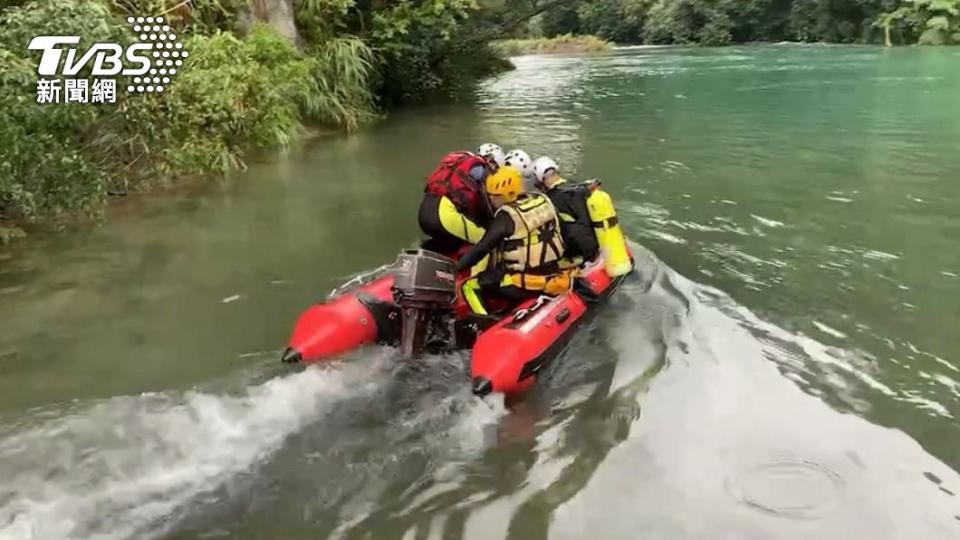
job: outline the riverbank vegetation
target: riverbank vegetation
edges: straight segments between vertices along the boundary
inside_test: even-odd
[[[0,239],[22,235],[10,225],[54,221],[59,216],[96,215],[107,198],[190,177],[227,173],[244,167],[244,158],[252,150],[284,148],[313,125],[350,131],[400,105],[441,96],[455,96],[484,76],[510,67],[501,54],[593,50],[609,47],[607,43],[694,43],[714,45],[754,41],[791,41],[919,43],[960,43],[960,0],[7,0],[0,9],[0,228],[6,228]],[[118,80],[117,104],[37,104],[38,52],[26,48],[32,37],[42,35],[80,35],[82,49],[97,41],[129,44],[136,38],[124,21],[128,16],[163,16],[177,29],[189,55],[172,84],[162,93],[125,93],[126,79]]]
[[[548,37],[566,34],[592,34],[606,40],[622,43],[726,45],[731,43],[792,41],[797,42],[920,44],[960,44],[960,0],[574,0],[560,2],[534,20],[530,30],[535,34]]]
[[[580,35],[565,34],[551,37],[538,37],[502,40],[494,43],[494,47],[505,56],[517,56],[527,54],[550,54],[588,52],[599,52],[612,50],[613,46],[611,43],[592,35]]]
[[[198,175],[227,173],[244,167],[244,157],[250,150],[284,148],[304,132],[304,126],[316,125],[351,131],[380,115],[390,107],[438,96],[455,95],[478,78],[510,66],[488,45],[502,19],[495,18],[472,27],[480,12],[472,0],[439,0],[420,2],[355,2],[351,0],[191,0],[36,0],[6,3],[0,17],[0,228],[6,228],[0,239],[22,235],[11,227],[81,214],[97,215],[106,198]],[[42,35],[81,35],[81,50],[96,42],[132,43],[136,39],[125,18],[161,14],[179,33],[188,55],[174,80],[163,93],[126,93],[127,78],[119,79],[116,104],[37,103],[38,52],[26,50],[32,37]],[[77,77],[90,76],[87,67]]]

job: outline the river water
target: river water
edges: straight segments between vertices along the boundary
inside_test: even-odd
[[[355,539],[960,538],[960,248],[960,68],[960,49],[769,46],[716,49],[640,48],[600,56],[518,57],[516,70],[486,82],[471,103],[406,110],[359,134],[306,144],[231,179],[116,205],[104,226],[35,238],[0,253],[0,539],[213,538]],[[612,194],[638,257],[638,273],[570,347],[528,399],[512,407],[470,397],[463,355],[425,359],[421,365],[397,366],[386,349],[371,347],[322,369],[282,366],[276,361],[297,313],[352,275],[389,261],[418,238],[415,215],[424,176],[442,153],[490,140],[555,157],[570,178],[599,177]]]

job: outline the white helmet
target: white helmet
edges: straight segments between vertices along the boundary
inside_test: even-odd
[[[532,169],[536,177],[537,181],[542,183],[547,172],[552,169],[559,173],[559,168],[554,160],[546,156],[541,156],[532,162]]]
[[[502,149],[500,146],[493,143],[485,143],[479,147],[477,153],[486,159],[494,161],[499,166],[503,166],[505,163],[505,157]]]
[[[532,161],[529,155],[525,151],[518,149],[514,149],[507,153],[505,157],[505,163],[516,168],[525,176],[529,176],[532,172],[531,165],[532,165]]]

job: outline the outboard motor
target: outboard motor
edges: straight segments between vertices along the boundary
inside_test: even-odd
[[[453,309],[456,296],[456,282],[454,261],[437,253],[421,249],[403,250],[396,262],[396,271],[393,289],[394,300],[401,311],[401,326],[400,347],[401,355],[405,358],[415,358],[421,356],[428,344],[428,339],[439,339],[442,345],[450,345],[454,336],[453,326],[454,322]]]

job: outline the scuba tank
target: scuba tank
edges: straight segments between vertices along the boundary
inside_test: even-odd
[[[633,264],[631,258],[627,250],[626,241],[623,234],[610,195],[599,188],[600,182],[596,180],[592,180],[587,183],[590,191],[586,201],[591,223],[596,236],[607,273],[612,277],[622,276],[633,270]]]

